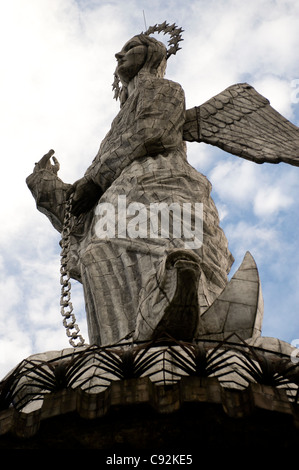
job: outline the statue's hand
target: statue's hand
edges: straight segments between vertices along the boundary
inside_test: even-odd
[[[60,165],[57,159],[53,156],[54,154],[54,150],[50,150],[47,154],[43,156],[39,162],[35,164],[34,171],[35,172],[40,171],[38,170],[46,169],[53,172],[56,176],[60,168]],[[50,160],[52,156],[53,164],[52,164]]]
[[[88,211],[97,203],[103,193],[100,187],[91,180],[86,177],[83,177],[74,183],[68,192],[67,197],[73,193],[72,207],[71,211],[74,216],[78,217],[79,215]]]

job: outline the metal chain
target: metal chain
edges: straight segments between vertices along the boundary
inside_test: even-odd
[[[80,330],[76,323],[76,319],[73,310],[73,306],[70,300],[71,298],[71,286],[70,277],[68,269],[68,265],[70,245],[71,217],[72,194],[67,201],[65,207],[65,211],[61,243],[62,250],[61,251],[61,264],[60,271],[61,297],[60,301],[61,311],[61,315],[64,317],[63,324],[66,329],[66,335],[70,338],[69,342],[73,347],[84,346],[85,341],[81,334],[79,334]]]

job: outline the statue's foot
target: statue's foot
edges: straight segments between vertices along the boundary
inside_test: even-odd
[[[191,252],[182,250],[171,253],[168,257],[166,263],[166,270],[176,270],[176,275],[177,283],[175,293],[164,311],[164,315],[153,332],[153,338],[162,337],[166,334],[174,338],[187,341],[191,341],[194,337],[198,322],[199,315],[198,286],[200,278],[201,270],[199,263],[199,259]]]

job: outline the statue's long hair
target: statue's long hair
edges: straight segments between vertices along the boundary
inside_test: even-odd
[[[158,78],[163,78],[165,73],[167,62],[167,49],[165,45],[161,42],[150,36],[144,34],[140,34],[136,36],[147,48],[147,53],[145,61],[142,67],[137,75],[141,73],[148,73],[153,75]],[[119,85],[120,81],[116,71],[115,74],[115,79],[113,85],[113,89],[115,90],[114,99],[120,99],[121,107],[126,100],[128,96],[128,92],[126,84]]]

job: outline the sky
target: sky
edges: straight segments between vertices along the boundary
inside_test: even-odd
[[[299,2],[292,0],[172,0],[129,0],[123,1],[73,0],[0,0],[0,41],[1,47],[0,102],[1,163],[0,298],[0,379],[22,360],[33,354],[70,347],[62,322],[59,303],[60,299],[60,234],[54,230],[47,218],[36,209],[34,200],[25,182],[37,161],[52,148],[61,165],[59,176],[65,182],[72,183],[81,177],[90,164],[119,109],[119,104],[113,99],[112,84],[116,61],[114,55],[130,37],[143,31],[149,26],[166,21],[184,28],[182,50],[168,60],[166,77],[181,84],[185,92],[187,109],[199,105],[234,83],[247,82],[268,99],[274,108],[295,124],[299,126],[299,78],[298,61],[299,39]],[[235,258],[230,277],[237,270],[246,252],[251,251],[259,269],[265,306],[262,335],[277,338],[292,344],[299,336],[299,286],[298,220],[299,168],[288,165],[255,164],[203,143],[189,143],[188,159],[197,170],[206,175],[213,185],[212,196],[217,206],[230,249]],[[88,342],[82,287],[78,282],[72,281],[72,300],[77,321],[84,338]]]

